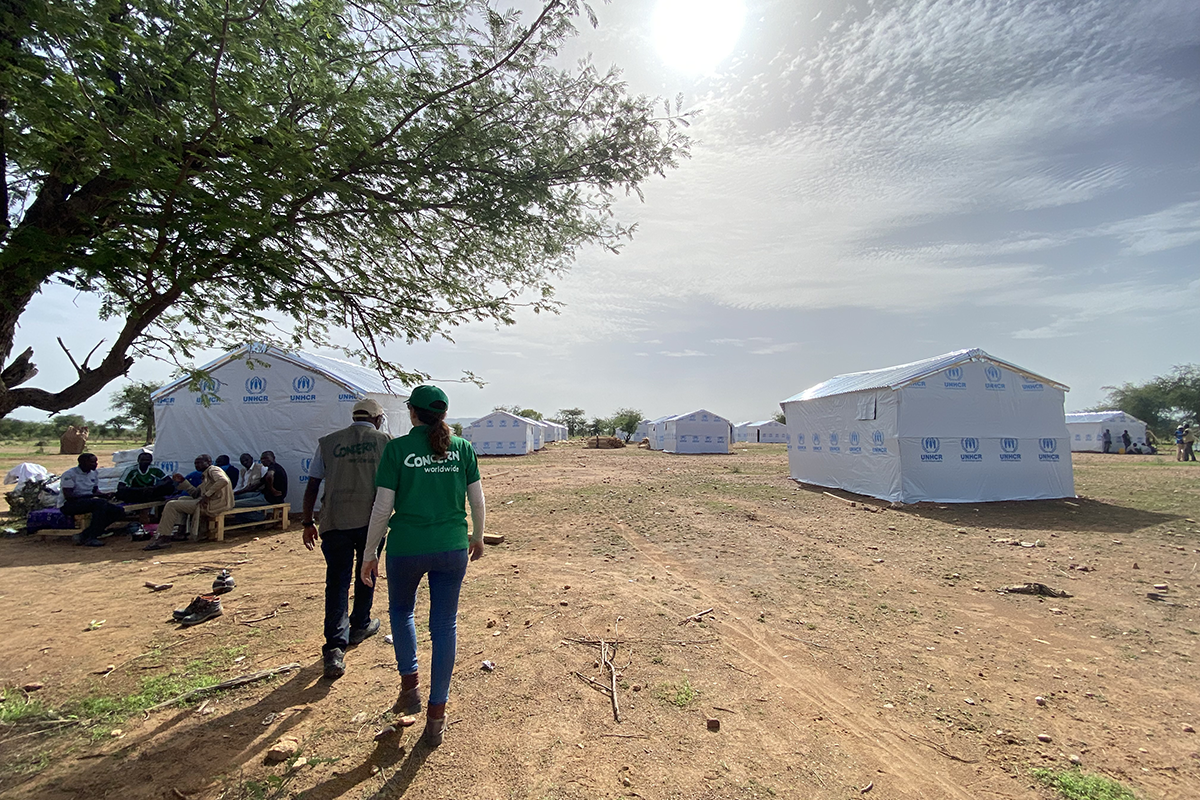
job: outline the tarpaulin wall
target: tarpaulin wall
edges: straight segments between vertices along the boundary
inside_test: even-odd
[[[732,431],[732,427],[728,420],[704,410],[699,410],[695,412],[670,418],[665,422],[664,451],[685,454],[719,453],[728,454]]]
[[[785,404],[791,436],[789,459],[792,476],[801,481],[840,488],[893,501],[971,502],[1074,497],[1069,441],[1063,414],[1064,391],[987,362],[966,362],[900,388],[859,392]]]
[[[357,393],[312,370],[264,353],[254,357],[270,365],[256,364],[252,370],[243,358],[234,359],[211,370],[212,381],[204,387],[206,395],[216,395],[207,406],[201,395],[190,391],[185,384],[154,399],[157,434],[154,451],[157,466],[167,472],[191,472],[195,456],[228,454],[236,467],[240,453],[248,452],[257,459],[263,450],[272,450],[290,478],[287,499],[294,510],[301,507],[308,468],[320,437],[351,424],[351,408],[361,397],[368,396],[381,403],[385,411],[384,431],[396,437],[412,429],[403,397],[372,393]]]
[[[477,420],[464,427],[463,438],[471,442],[478,455],[525,455],[534,452],[535,439],[534,426],[527,421],[506,412],[496,412]]]
[[[1112,435],[1112,453],[1118,453],[1123,446],[1121,435],[1127,429],[1134,444],[1145,445],[1146,424],[1131,417],[1128,421],[1090,422],[1071,422],[1068,414],[1066,426],[1070,437],[1071,450],[1075,452],[1103,452],[1103,433],[1105,428],[1109,429]]]

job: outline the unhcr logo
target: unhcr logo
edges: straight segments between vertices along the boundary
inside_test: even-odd
[[[1021,459],[1021,455],[1018,451],[1019,447],[1019,441],[1015,438],[1002,438],[1000,441],[1001,448],[1000,461],[1019,462]]]
[[[979,451],[980,444],[978,438],[969,437],[961,439],[960,445],[962,450],[960,457],[961,461],[966,462],[980,462],[984,459]]]
[[[165,397],[161,397],[155,400],[154,404],[159,406],[174,405],[176,399],[172,396]]]
[[[1039,382],[1022,382],[1022,390],[1028,392],[1040,392],[1044,391],[1044,385]]]
[[[1057,441],[1053,438],[1041,438],[1039,441],[1039,461],[1048,462],[1055,462],[1059,461],[1060,457],[1056,452],[1057,448]]]
[[[885,444],[885,437],[881,430],[874,430],[872,434],[872,452],[876,454],[885,454],[888,452]]]
[[[804,451],[807,449],[805,443],[805,435],[802,433],[798,433],[796,436],[796,441],[794,447],[795,451]]]
[[[863,451],[860,445],[860,434],[856,431],[851,431],[849,438],[849,445],[848,452],[855,454],[859,454]]]
[[[963,390],[967,388],[967,384],[963,379],[963,371],[961,367],[953,367],[945,370],[945,376],[944,387],[948,389],[959,390]]]
[[[829,436],[829,443],[828,452],[840,452],[839,441],[839,435],[835,432],[831,432]]]
[[[354,403],[358,401],[358,396],[352,393],[342,392],[338,396],[338,401],[344,403]]]
[[[1000,369],[990,364],[985,370],[985,389],[991,391],[1006,391],[1006,384],[1001,381],[1003,375]]]
[[[212,377],[201,380],[197,385],[197,389],[198,395],[196,399],[196,404],[206,406],[220,403],[221,401],[218,395],[222,385],[221,381]]]
[[[315,386],[315,381],[311,375],[300,375],[293,379],[292,384],[293,393],[290,397],[290,402],[295,403],[314,402],[317,398],[314,392]]]
[[[252,376],[246,380],[245,385],[246,394],[243,398],[243,403],[247,404],[264,403],[268,402],[268,396],[265,394],[267,386],[265,379],[259,376]]]
[[[309,480],[309,471],[311,467],[312,458],[306,458],[301,460],[301,472],[298,479],[303,484]]]
[[[924,437],[921,441],[923,453],[921,457],[922,462],[942,462],[943,457],[940,453],[940,440],[935,437]]]
[[[812,441],[812,448],[813,452],[817,452],[821,451],[820,438],[819,433],[813,433],[811,437]]]
[[[177,461],[160,461],[158,464],[159,469],[168,475],[171,475],[178,472],[179,465]]]

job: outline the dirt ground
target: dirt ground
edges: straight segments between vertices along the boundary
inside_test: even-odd
[[[23,536],[0,541],[0,681],[8,702],[23,702],[22,684],[41,682],[40,701],[59,708],[86,696],[127,697],[158,676],[209,668],[222,679],[299,661],[299,671],[175,707],[51,735],[30,735],[20,726],[0,728],[0,792],[7,798],[442,798],[939,798],[1048,798],[1029,774],[1032,767],[1070,768],[1070,757],[1150,798],[1195,798],[1200,779],[1200,684],[1196,681],[1200,594],[1200,468],[1152,457],[1075,456],[1078,500],[884,509],[876,500],[852,505],[788,480],[783,445],[750,445],[729,456],[675,456],[638,449],[589,450],[564,442],[530,457],[482,462],[491,531],[507,537],[469,569],[460,607],[458,656],[444,745],[434,752],[416,743],[419,726],[397,745],[372,742],[398,689],[394,658],[381,633],[347,654],[348,675],[333,684],[319,678],[324,561],[301,546],[300,531],[231,535],[225,543],[182,544],[152,554],[125,540],[92,550]],[[187,630],[170,623],[170,611],[206,588],[221,566],[231,567],[238,583],[220,618]],[[619,723],[608,697],[581,677],[604,681],[596,639],[617,640]],[[266,764],[265,751],[284,734],[298,736],[308,765]],[[1001,593],[996,588],[1030,580],[1068,591],[1067,599]],[[387,631],[386,590],[379,591],[375,605]],[[174,582],[161,594],[142,588],[145,580]],[[428,637],[422,626],[422,668],[428,664]]]

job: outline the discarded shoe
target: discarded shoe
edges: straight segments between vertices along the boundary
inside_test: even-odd
[[[366,639],[374,635],[380,630],[381,622],[379,618],[375,618],[370,620],[367,626],[363,628],[351,629],[348,636],[349,645],[358,645]]]
[[[196,596],[186,608],[180,609],[175,609],[173,612],[173,617],[176,621],[180,621],[192,614],[199,608],[199,604],[203,601],[204,596]]]
[[[198,596],[190,608],[194,607],[191,613],[180,620],[180,624],[186,627],[198,624],[223,614],[220,599],[214,595]]]
[[[214,580],[212,586],[212,594],[218,595],[232,591],[235,587],[235,582],[228,569],[222,569]]]
[[[338,648],[332,648],[325,651],[323,655],[323,676],[328,679],[337,679],[345,675],[344,652]]]

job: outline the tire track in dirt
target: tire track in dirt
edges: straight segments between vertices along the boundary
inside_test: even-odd
[[[851,743],[863,762],[875,761],[883,772],[900,780],[891,789],[910,796],[929,799],[931,783],[936,784],[946,798],[972,800],[976,795],[961,788],[961,782],[942,774],[946,766],[943,761],[932,762],[924,754],[902,744],[888,745],[884,739],[901,739],[909,734],[896,730],[896,725],[870,719],[860,711],[864,706],[862,699],[819,673],[806,673],[789,663],[777,649],[754,632],[751,627],[728,619],[715,618],[709,621],[728,636],[721,639],[722,644],[790,691],[794,711],[816,710],[851,739]],[[724,592],[706,579],[699,578],[682,565],[669,561],[667,555],[655,544],[640,539],[627,525],[614,523],[627,544],[669,576],[689,582],[691,588],[709,598],[706,602],[714,604],[720,599],[729,604]],[[657,588],[649,592],[644,585],[633,584],[635,593],[661,607],[667,605],[651,595],[669,596],[669,590]],[[794,708],[797,697],[808,704],[810,709]]]

